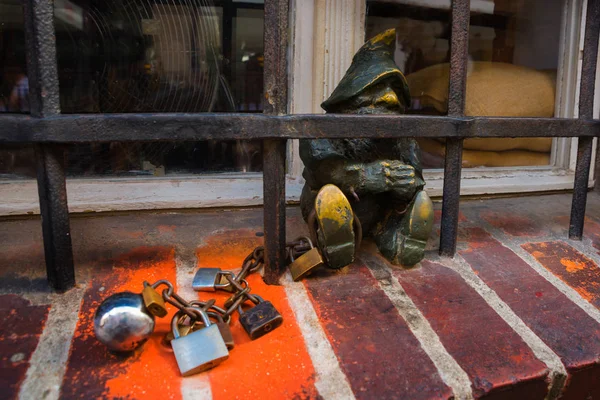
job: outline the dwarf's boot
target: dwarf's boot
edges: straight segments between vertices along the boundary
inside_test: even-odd
[[[415,196],[409,205],[405,213],[401,214],[395,214],[392,212],[384,223],[383,228],[375,237],[377,245],[382,254],[392,263],[409,267],[414,265],[423,259],[426,244],[432,229],[434,216],[433,211],[433,205],[429,197],[425,191],[420,191]]]
[[[333,269],[339,269],[353,262],[356,248],[361,236],[359,232],[355,232],[356,225],[360,226],[348,200],[341,190],[333,184],[328,184],[321,188],[314,201],[314,210],[308,218],[309,228],[312,239],[320,250],[327,267]]]

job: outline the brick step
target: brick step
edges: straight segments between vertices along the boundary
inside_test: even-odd
[[[581,244],[558,239],[559,226],[541,230],[539,220],[565,223],[546,203],[514,211],[512,215],[500,213],[508,199],[472,207],[462,215],[459,254],[453,259],[437,257],[434,249],[427,254],[426,260],[412,270],[390,266],[367,241],[355,264],[339,272],[323,271],[297,284],[286,277],[282,286],[266,286],[258,275],[249,277],[253,291],[272,301],[286,321],[279,329],[255,341],[248,340],[235,316],[231,326],[237,344],[228,360],[213,370],[188,378],[180,377],[171,351],[160,343],[168,328],[168,319],[159,320],[154,336],[130,358],[111,354],[93,337],[92,316],[101,299],[119,290],[139,291],[142,280],[171,279],[184,297],[211,298],[214,294],[193,292],[189,285],[196,267],[237,268],[249,251],[261,243],[259,211],[243,211],[225,230],[221,213],[173,215],[144,218],[135,215],[86,220],[86,230],[103,232],[107,240],[93,248],[78,249],[80,287],[62,296],[49,294],[43,280],[43,257],[36,244],[26,237],[2,238],[19,245],[0,256],[0,274],[4,287],[0,294],[0,373],[4,398],[100,398],[241,398],[265,398],[542,399],[547,398],[580,399],[600,398],[600,272],[594,234]],[[303,221],[293,214],[290,237],[302,231]],[[217,293],[219,303],[228,296]]]

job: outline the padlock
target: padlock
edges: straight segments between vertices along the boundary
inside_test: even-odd
[[[182,376],[189,376],[212,368],[224,361],[229,357],[229,353],[217,325],[211,323],[206,312],[198,308],[194,308],[195,312],[200,316],[204,324],[203,328],[192,332],[185,336],[180,335],[177,324],[177,319],[173,319],[171,328],[174,338],[171,343],[176,360]]]
[[[313,248],[292,261],[289,267],[292,277],[294,281],[298,281],[311,273],[315,269],[323,265],[324,261],[321,254],[317,248]]]
[[[153,285],[150,285],[146,282],[144,282],[144,287],[142,291],[142,296],[145,306],[151,314],[155,316],[160,318],[165,317],[168,313],[165,302],[161,294],[157,292]]]
[[[217,322],[215,322],[228,349],[229,350],[233,349],[235,345],[234,339],[229,324],[225,322],[221,314],[214,312],[208,312],[209,317],[216,319]]]
[[[231,286],[226,277],[228,275],[235,276],[231,271],[224,271],[219,268],[199,268],[195,275],[192,282],[192,288],[197,291],[212,292],[218,290],[216,289],[230,291],[227,289]]]
[[[113,351],[127,352],[132,351],[143,344],[149,338],[153,331],[155,326],[154,316],[150,313],[144,305],[142,295],[129,292],[119,292],[108,297],[100,304],[95,313],[94,318],[94,332],[97,339]]]
[[[252,340],[254,340],[270,332],[280,326],[283,321],[281,314],[277,311],[270,301],[266,301],[257,295],[253,295],[258,299],[258,303],[247,311],[243,311],[242,304],[238,308],[238,313],[240,314],[239,321]]]

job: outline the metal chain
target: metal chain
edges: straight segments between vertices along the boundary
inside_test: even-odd
[[[192,325],[198,321],[199,317],[198,309],[201,308],[208,312],[208,310],[220,315],[225,323],[229,323],[231,319],[231,315],[244,303],[248,301],[254,304],[258,304],[261,301],[259,296],[251,294],[251,289],[246,279],[251,274],[256,272],[264,266],[264,246],[257,246],[244,260],[240,271],[237,275],[230,271],[223,271],[222,274],[229,283],[217,289],[225,291],[224,287],[228,287],[233,288],[233,294],[224,302],[224,308],[215,305],[215,299],[204,301],[197,300],[187,301],[176,292],[172,283],[167,280],[160,280],[152,284],[144,282],[144,287],[149,286],[156,289],[160,286],[167,286],[162,291],[162,296],[165,302],[177,308],[182,316],[187,315]],[[307,237],[300,237],[286,244],[286,252],[288,261],[293,260],[313,248],[312,241]]]
[[[246,279],[250,274],[256,272],[264,266],[264,246],[258,246],[244,259],[241,270],[237,275],[229,271],[223,271],[224,275],[230,284],[223,287],[218,287],[217,290],[225,290],[233,288],[233,294],[224,303],[226,310],[223,318],[229,318],[244,302],[249,301],[255,304],[259,304],[259,299],[254,295],[250,294],[251,289]],[[313,248],[311,240],[307,237],[300,237],[286,244],[286,257],[288,261],[293,260]]]

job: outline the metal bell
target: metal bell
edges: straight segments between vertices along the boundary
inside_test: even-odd
[[[137,294],[129,292],[121,292],[110,296],[103,301],[96,311],[94,318],[94,331],[97,339],[108,347],[111,351],[124,352],[131,351],[142,345],[151,335],[155,326],[154,316],[149,313],[145,306],[141,294]]]

